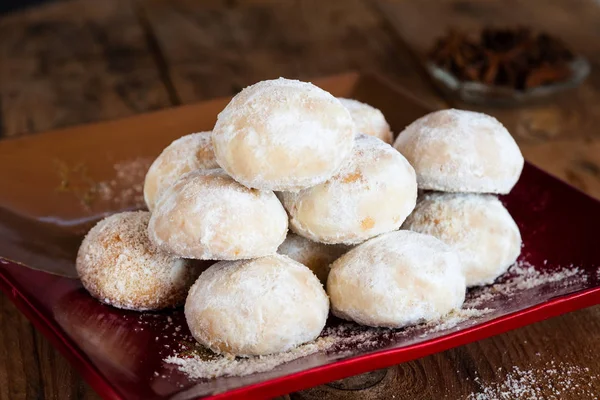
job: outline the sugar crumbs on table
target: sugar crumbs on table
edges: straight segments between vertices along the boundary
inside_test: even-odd
[[[503,400],[507,399],[554,400],[559,400],[563,398],[563,393],[568,392],[571,398],[590,399],[596,399],[596,394],[591,388],[599,376],[589,374],[589,369],[561,362],[557,364],[551,362],[540,368],[535,367],[524,369],[515,366],[503,376],[500,382],[483,382],[479,376],[473,379],[479,387],[478,391],[470,394],[466,400]]]

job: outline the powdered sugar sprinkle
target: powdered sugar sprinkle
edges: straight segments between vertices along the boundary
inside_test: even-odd
[[[462,309],[453,311],[439,320],[402,329],[373,328],[359,325],[355,323],[338,321],[326,327],[316,341],[302,345],[286,353],[250,358],[229,358],[215,354],[196,344],[191,351],[186,351],[173,354],[164,359],[165,363],[171,364],[191,379],[204,379],[225,376],[241,376],[268,371],[278,366],[306,356],[320,353],[333,360],[345,358],[361,353],[378,350],[389,346],[410,345],[444,335],[453,330],[462,329],[479,323],[484,319],[493,318],[498,312],[493,306],[526,290],[539,289],[549,286],[570,288],[587,281],[588,277],[582,269],[573,266],[542,271],[536,270],[532,264],[526,261],[518,261],[495,284],[470,290]],[[542,399],[545,392],[541,391],[540,384],[534,384],[533,373],[529,371],[523,371],[515,367],[500,384],[481,384],[481,391],[470,395],[469,400],[487,400],[521,398]],[[553,368],[557,371],[563,370],[565,374],[580,374],[576,367],[559,365]],[[557,390],[569,384],[567,379]],[[559,395],[548,399],[560,399]],[[574,390],[578,390],[573,382]],[[554,372],[544,372],[548,375]]]
[[[515,399],[544,400],[561,400],[568,394],[568,398],[589,399],[598,399],[597,395],[591,383],[599,377],[595,375],[590,375],[589,368],[577,366],[561,362],[556,364],[553,361],[540,368],[525,369],[515,366],[508,372],[500,382],[487,383],[476,377],[475,382],[480,387],[478,392],[469,394],[466,400],[504,400]]]

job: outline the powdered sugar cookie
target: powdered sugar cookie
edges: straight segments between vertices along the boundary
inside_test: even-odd
[[[218,353],[228,353],[240,356],[261,355],[283,352],[301,344],[315,339],[324,327],[329,312],[329,303],[326,293],[316,276],[305,266],[283,255],[273,255],[266,257],[250,260],[217,263],[204,272],[190,290],[185,306],[185,316],[191,332],[198,342]]]
[[[329,265],[343,254],[349,250],[350,246],[340,245],[329,245],[312,241],[303,237],[290,232],[279,248],[277,253],[288,256],[294,260],[308,267],[319,279],[325,285],[329,271]]]
[[[330,296],[332,313],[336,316],[368,326],[397,328],[437,319],[453,310],[461,307],[464,301],[466,288],[459,257],[450,247],[434,237],[409,231],[395,231],[371,239],[351,250],[332,264],[327,283],[327,292]]]
[[[416,204],[417,188],[414,170],[402,155],[387,144],[373,137],[361,134],[356,137],[354,149],[344,166],[329,180],[319,185],[294,193],[284,192],[279,195],[290,216],[290,227],[296,233],[314,241],[332,244],[356,244],[382,233],[397,230]]]
[[[218,167],[212,147],[211,136],[211,131],[186,135],[176,140],[166,147],[153,163],[147,172],[144,185],[144,199],[149,210],[152,211],[157,200],[164,191],[178,180],[181,176],[190,171],[197,169],[213,169]]]
[[[171,255],[156,248],[148,239],[147,228],[151,213],[139,211],[116,214],[102,220],[89,231],[79,248],[76,264],[77,271],[83,285],[92,296],[105,303],[115,307],[133,310],[156,310],[180,305],[185,300],[188,290],[203,269],[194,267],[190,261]]]
[[[403,154],[416,170],[419,189],[455,192],[496,193],[507,194],[519,179],[524,163],[523,157],[515,141],[503,125],[494,118],[485,114],[463,110],[449,109],[431,113],[415,121],[400,133],[394,144],[395,148]]]
[[[521,238],[519,230],[515,222],[506,209],[494,195],[429,193],[421,196],[415,209],[405,222],[402,228],[435,236],[455,249],[461,258],[468,287],[493,283],[496,278],[503,273],[515,262],[521,251]]]
[[[352,99],[342,98],[338,98],[344,107],[346,107],[350,113],[355,124],[357,132],[376,137],[381,140],[391,145],[393,139],[392,131],[383,114],[380,110],[365,103]]]
[[[280,78],[276,80],[263,81],[248,87],[234,97],[218,117],[212,137],[216,157],[219,164],[233,178],[247,187],[281,191],[295,191],[321,183],[331,177],[351,151],[355,129],[351,116],[336,98],[327,92],[309,83]]]
[[[287,214],[279,201],[273,192],[246,188],[234,180],[219,168],[211,170],[197,170],[187,173],[164,193],[156,204],[148,229],[150,238],[159,248],[182,257],[198,259],[230,260],[260,257],[275,253],[278,247],[285,238],[288,226]]]

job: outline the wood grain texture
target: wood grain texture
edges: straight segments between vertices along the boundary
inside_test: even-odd
[[[207,98],[232,94],[257,81],[281,76],[304,79],[344,72],[350,70],[373,71],[391,76],[396,81],[416,92],[431,103],[440,104],[436,96],[431,95],[427,84],[419,75],[413,61],[401,47],[391,29],[368,2],[359,0],[337,1],[255,1],[247,2],[223,1],[199,2],[192,0],[149,0],[140,4],[146,13],[168,65],[171,78],[183,104]]]
[[[521,25],[547,32],[562,39],[575,51],[586,57],[592,65],[591,75],[580,87],[538,104],[515,108],[495,108],[469,105],[453,99],[447,99],[453,106],[485,112],[495,116],[506,125],[520,143],[542,143],[552,140],[574,140],[600,138],[598,123],[600,119],[600,40],[600,5],[595,0],[552,0],[548,1],[504,0],[471,1],[443,0],[404,1],[380,0],[376,2],[384,17],[388,19],[401,39],[411,48],[416,58],[422,61],[437,38],[453,27],[477,34],[483,26],[513,27]]]
[[[0,131],[6,136],[28,133],[93,121],[118,118],[137,113],[167,107],[172,103],[150,50],[146,34],[138,20],[134,7],[128,0],[109,0],[100,2],[90,1],[63,2],[0,17],[0,108],[2,125]]]

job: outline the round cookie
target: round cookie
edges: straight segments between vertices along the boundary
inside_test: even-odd
[[[448,246],[434,237],[409,231],[395,231],[371,239],[349,251],[332,264],[327,283],[327,292],[330,297],[332,311],[335,316],[369,326],[397,328],[438,319],[453,310],[461,307],[465,297],[466,286],[458,255]]]
[[[156,310],[169,307],[175,307],[183,303],[189,289],[203,269],[193,267],[190,261],[171,255],[156,248],[148,239],[147,228],[150,217],[150,212],[137,211],[115,214],[100,221],[88,232],[79,249],[76,261],[76,269],[83,285],[90,294],[102,302],[118,308],[134,310]]]
[[[325,325],[329,309],[329,303],[326,293],[316,276],[305,266],[283,255],[273,255],[266,257],[250,260],[217,263],[203,273],[190,290],[185,306],[185,316],[191,332],[198,342],[218,353],[228,353],[240,356],[264,355],[286,351],[294,347],[317,338]]]
[[[357,132],[376,137],[381,140],[389,144],[391,144],[393,140],[393,135],[389,125],[386,120],[383,114],[380,110],[365,103],[353,99],[343,98],[338,98],[342,104],[350,113],[355,124]]]
[[[288,219],[285,210],[273,192],[251,189],[241,185],[220,169],[192,171],[186,174],[165,192],[156,205],[148,228],[150,240],[163,250],[183,257],[197,259],[232,260],[260,257],[275,253],[278,247],[285,239],[288,227]]]
[[[263,81],[248,87],[234,97],[218,117],[212,137],[216,158],[220,166],[237,181],[248,187],[281,191],[295,191],[321,183],[331,177],[351,151],[355,129],[351,116],[338,100],[327,92],[309,83],[280,78],[276,80]]]
[[[279,195],[290,216],[290,227],[296,233],[314,241],[332,244],[356,244],[382,233],[397,230],[415,206],[417,194],[417,188],[414,170],[402,155],[387,144],[371,136],[360,134],[356,136],[353,152],[340,170],[329,180],[319,185],[295,193],[284,192]]]
[[[435,236],[455,249],[461,258],[468,287],[493,283],[496,278],[503,273],[515,262],[521,251],[521,239],[520,232],[514,220],[499,200],[494,195],[464,194],[427,193],[421,196],[415,209],[405,222],[402,228]]]
[[[216,161],[212,147],[211,136],[211,132],[207,131],[184,136],[174,141],[162,151],[150,167],[146,175],[144,186],[144,199],[149,210],[152,211],[157,200],[165,190],[177,181],[183,174],[196,169],[213,169],[219,167]]]
[[[515,141],[501,123],[489,115],[463,110],[449,109],[431,113],[413,122],[401,132],[394,143],[394,147],[404,155],[416,171],[419,189],[453,192],[493,193],[507,194],[519,179],[524,163],[523,157]]]
[[[343,254],[349,250],[350,246],[338,245],[329,245],[312,241],[303,237],[290,232],[287,236],[285,240],[278,249],[279,254],[285,255],[306,266],[317,276],[323,285],[325,285],[329,271],[329,265]]]

